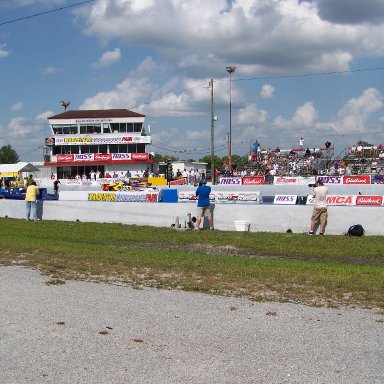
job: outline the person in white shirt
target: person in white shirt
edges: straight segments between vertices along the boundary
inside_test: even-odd
[[[313,235],[315,226],[318,222],[320,223],[319,228],[320,232],[319,233],[320,235],[324,235],[325,228],[327,224],[328,216],[326,199],[328,194],[328,187],[324,186],[323,181],[317,180],[315,186],[313,196],[315,200],[315,204],[311,218],[311,222],[310,226],[309,235]]]

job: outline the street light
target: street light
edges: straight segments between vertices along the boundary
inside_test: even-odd
[[[67,110],[67,108],[70,104],[70,101],[61,101],[60,103],[64,108],[66,113]]]
[[[236,66],[227,66],[226,69],[230,76],[230,92],[229,117],[229,133],[228,152],[229,150],[228,159],[228,164],[230,173],[232,174],[232,107],[231,96],[232,90],[231,92],[232,86],[231,87],[232,79],[232,73],[234,73],[236,69]]]

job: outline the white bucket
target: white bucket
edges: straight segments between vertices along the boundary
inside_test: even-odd
[[[250,229],[250,225],[251,225],[249,221],[241,220],[237,220],[239,221],[234,221],[235,227],[237,232],[238,231],[249,231]]]

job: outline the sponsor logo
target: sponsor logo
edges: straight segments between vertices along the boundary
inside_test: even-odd
[[[132,153],[131,156],[132,160],[141,160],[141,161],[149,159],[148,158],[148,153]]]
[[[88,160],[92,160],[93,158],[93,154],[76,154],[75,156],[75,160],[79,161],[80,160],[86,161]]]
[[[107,193],[89,193],[88,196],[88,201],[116,201],[116,196],[115,194]]]
[[[132,142],[133,140],[133,138],[131,137],[122,137],[121,140],[123,142]]]
[[[327,196],[326,201],[327,204],[332,205],[352,205],[354,204],[354,200],[353,196],[341,195],[329,195],[331,196]]]
[[[94,157],[95,160],[104,161],[111,160],[112,158],[111,154],[95,154]]]
[[[74,157],[74,156],[69,154],[67,155],[57,155],[57,161],[73,161]]]
[[[126,153],[116,153],[112,154],[112,159],[120,160],[123,159],[130,159],[130,154]]]
[[[297,184],[298,181],[297,178],[281,177],[275,177],[275,184]]]
[[[295,204],[297,199],[297,195],[276,195],[274,201],[275,204]]]
[[[369,184],[371,183],[371,179],[369,175],[362,175],[360,176],[344,176],[343,181],[344,184],[358,184],[360,185],[365,184]]]
[[[264,177],[243,177],[242,182],[243,185],[257,185],[264,184]]]
[[[373,206],[381,206],[383,202],[383,196],[357,196],[356,199],[356,205]]]
[[[342,178],[337,176],[318,176],[317,175],[316,180],[322,181],[325,184],[341,184]]]
[[[74,138],[66,138],[65,137],[64,142],[69,143],[90,143],[94,140],[90,137],[86,137],[82,138],[76,137],[72,137]]]
[[[221,178],[220,180],[220,184],[223,185],[241,185],[241,178]]]

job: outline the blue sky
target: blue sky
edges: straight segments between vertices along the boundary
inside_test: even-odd
[[[215,153],[221,157],[228,154],[226,139],[229,128],[229,76],[225,69],[229,64],[237,67],[232,79],[232,153],[243,155],[249,152],[250,145],[256,138],[264,148],[297,148],[299,137],[304,137],[306,147],[320,147],[328,140],[335,144],[336,153],[342,153],[345,147],[359,140],[366,140],[374,144],[384,143],[384,46],[382,35],[384,20],[384,2],[380,0],[357,0],[326,0],[310,1],[288,0],[96,0],[77,5],[82,0],[0,0],[0,146],[11,144],[22,161],[42,161],[42,147],[45,137],[49,135],[46,117],[62,112],[60,100],[71,100],[70,109],[126,108],[146,115],[146,124],[150,125],[153,144],[148,150],[164,154],[197,159],[210,152],[210,129],[211,97],[209,81],[214,78],[215,124]]]

